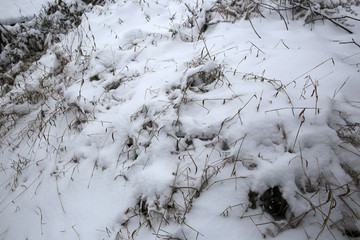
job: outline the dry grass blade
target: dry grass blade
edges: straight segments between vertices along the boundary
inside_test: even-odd
[[[328,20],[337,26],[341,28],[347,32],[351,34],[353,34],[353,32],[343,25],[336,21],[334,19],[319,11],[317,11],[313,9],[311,9],[302,5],[303,4],[297,4],[296,6],[305,10],[310,11],[314,14],[318,15],[327,20]]]
[[[305,121],[305,117],[303,115],[298,129],[294,142],[294,143],[291,150],[290,148],[289,150],[293,152],[295,148],[296,143],[299,135],[300,130]]]
[[[190,228],[190,229],[194,231],[198,234],[204,237],[205,236],[198,231],[189,225],[184,221],[182,223],[186,226]]]
[[[347,78],[338,89],[335,90],[333,96],[332,100],[333,102],[336,96],[341,90],[345,85],[349,79],[351,77],[347,77]]]
[[[333,201],[335,201],[332,197],[331,193],[332,194],[331,190],[330,189],[329,193],[331,200],[331,202],[329,208],[328,214],[327,214],[322,227],[321,228],[321,229],[316,238],[316,240],[320,239],[319,238],[322,234],[325,228],[326,226],[327,228],[328,221],[329,221],[332,210],[335,206],[332,205]]]
[[[326,60],[317,65],[301,75],[296,78],[284,86],[286,87],[293,83],[297,82],[295,81],[297,80],[304,76],[305,76],[312,71],[324,64],[329,61],[331,61],[334,66],[335,64],[335,62],[333,58],[330,58]]]
[[[88,184],[87,188],[91,187],[90,186],[91,180],[93,177],[96,166],[97,168],[98,163],[98,159],[97,158],[95,162],[94,163],[94,164],[90,178]]]
[[[233,180],[242,179],[248,178],[245,176],[240,176],[238,177],[233,177],[225,179],[219,180],[218,180],[214,182],[205,189],[208,190],[214,185],[225,181]]]
[[[77,225],[73,225],[72,228],[73,230],[76,234],[78,238],[79,239],[80,239],[80,235],[79,234],[76,230],[75,227]]]

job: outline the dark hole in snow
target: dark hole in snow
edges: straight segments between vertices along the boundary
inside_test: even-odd
[[[357,238],[359,238],[360,236],[360,231],[357,229],[345,229],[345,234],[350,237]]]
[[[226,151],[230,149],[230,148],[227,143],[227,141],[223,141],[222,144],[221,149],[224,151]]]
[[[185,142],[188,146],[193,144],[193,142],[191,138],[187,138],[185,141]]]
[[[254,192],[250,190],[248,194],[248,198],[250,203],[249,207],[252,209],[256,209],[257,206],[258,194],[257,192]]]
[[[138,205],[140,214],[143,214],[141,215],[147,216],[148,214],[148,206],[147,199],[145,198],[140,198],[137,205]]]
[[[264,192],[262,196],[261,195],[260,200],[262,203],[263,209],[268,213],[276,220],[281,220],[286,218],[286,212],[288,208],[288,204],[286,200],[284,199],[280,190],[278,186],[274,186],[276,187],[270,188]]]
[[[200,33],[201,32],[202,33],[206,31],[207,30],[209,25],[206,23],[202,26]]]
[[[127,141],[127,145],[130,149],[131,145],[132,147],[134,143],[132,138],[130,137],[128,137]]]

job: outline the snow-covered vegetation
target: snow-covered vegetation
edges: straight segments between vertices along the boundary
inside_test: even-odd
[[[64,1],[58,0],[47,5],[32,19],[10,25],[0,24],[0,138],[0,239],[174,239],[354,239],[360,237],[360,134],[360,2],[356,0],[248,0],[236,1],[146,0]]]

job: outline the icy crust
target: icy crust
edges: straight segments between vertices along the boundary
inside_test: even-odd
[[[120,1],[95,7],[83,17],[81,24],[49,49],[41,59],[31,64],[28,70],[16,77],[13,89],[1,97],[0,235],[2,239],[259,239],[264,237],[278,239],[344,239],[360,236],[358,183],[359,165],[359,78],[358,56],[360,49],[351,39],[359,40],[358,22],[352,22],[353,35],[327,21],[311,26],[303,24],[303,20],[288,20],[287,26],[274,11],[260,12],[265,18],[252,18],[251,23],[244,18],[226,19],[221,11],[210,13],[216,4],[209,2],[197,6],[190,2],[148,1],[144,2]]]

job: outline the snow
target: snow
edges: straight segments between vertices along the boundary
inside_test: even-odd
[[[32,18],[38,14],[41,10],[49,4],[54,3],[56,0],[0,0],[0,23],[5,25],[9,25],[28,20]],[[75,2],[78,0],[64,0],[63,2],[69,3],[71,2]]]
[[[24,21],[26,19],[31,18],[35,15],[41,10],[42,6],[46,5],[48,2],[52,2],[54,1],[44,0],[10,0],[12,1],[6,0],[1,0],[0,3],[0,23],[3,24],[12,24],[20,21]]]
[[[292,20],[289,16],[288,31],[276,12],[264,11],[265,18],[255,17],[249,22],[243,18],[231,21],[216,12],[212,16],[212,24],[199,36],[199,29],[188,22],[192,17],[184,2],[199,14],[198,24],[203,24],[214,3],[209,0],[199,7],[191,1],[109,1],[103,6],[93,6],[83,17],[80,26],[61,38],[60,42],[51,46],[43,56],[15,79],[17,86],[1,98],[1,112],[18,117],[1,126],[0,189],[0,239],[261,239],[265,236],[271,239],[347,239],[344,229],[359,228],[358,183],[349,172],[348,167],[356,174],[360,171],[358,126],[360,117],[359,46],[343,42],[360,41],[359,22],[351,21],[352,35],[328,21],[319,21],[312,25],[304,25],[304,19]],[[256,209],[249,208],[249,190],[256,192],[261,196],[266,190],[279,186],[288,205],[286,219],[275,220],[258,205]],[[0,22],[37,13],[44,1],[5,1],[1,0]],[[54,75],[60,65],[59,54],[68,60],[62,71]],[[339,131],[355,139],[352,143],[340,137]],[[353,5],[353,10],[360,14],[360,7]],[[28,101],[17,101],[17,95]]]

